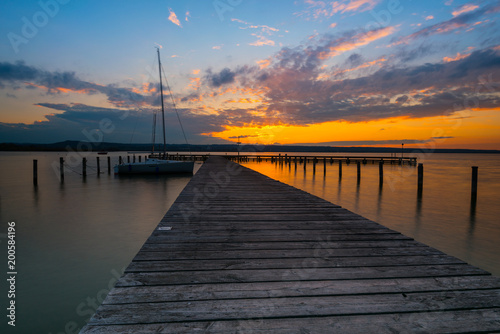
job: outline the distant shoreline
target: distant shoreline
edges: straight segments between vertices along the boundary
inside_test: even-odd
[[[304,152],[327,153],[401,153],[401,148],[377,147],[354,147],[316,146],[294,145],[254,145],[220,144],[198,145],[176,144],[166,144],[166,151],[187,152],[238,152],[238,150],[243,153],[248,152]],[[0,151],[91,151],[96,152],[103,151],[110,152],[133,151],[143,151],[147,152],[151,151],[151,144],[132,144],[101,142],[95,143],[80,141],[65,141],[51,144],[19,143],[0,143]],[[457,149],[433,149],[405,148],[404,153],[460,153],[483,153],[499,154],[500,150]],[[155,147],[155,151],[161,151],[161,147],[158,143]]]

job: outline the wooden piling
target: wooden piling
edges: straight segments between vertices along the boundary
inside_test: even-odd
[[[60,172],[60,181],[63,182],[64,182],[64,158],[62,157],[61,156],[59,160]]]
[[[112,173],[111,172],[111,163],[109,155],[107,158],[107,162],[108,174]]]
[[[313,174],[315,174],[316,170],[316,165],[317,161],[316,157],[314,157],[313,162]]]
[[[324,174],[325,176],[326,174],[326,162],[327,158],[324,158],[323,160]]]
[[[343,178],[342,177],[342,160],[339,160],[339,179]]]
[[[33,161],[33,184],[36,186],[38,182],[38,171],[37,162],[38,162],[35,158]]]
[[[86,169],[87,159],[84,157],[82,160],[82,174],[85,178],[86,174]]]
[[[127,156],[127,163],[130,163],[130,156]]]
[[[383,161],[379,161],[379,184],[382,185],[383,183],[383,165],[384,165]]]
[[[360,161],[357,161],[357,180],[359,183],[361,176],[361,165]]]
[[[421,194],[422,194],[423,186],[423,163],[419,163],[418,166],[418,193]]]
[[[474,201],[477,197],[477,193],[478,175],[478,166],[472,166],[472,173],[471,192],[471,196]]]
[[[122,164],[123,162],[123,160],[121,156],[119,156],[119,164]]]
[[[141,156],[138,157],[139,160],[137,161],[141,162]]]
[[[98,157],[96,157],[97,169],[97,173],[99,177],[100,171],[100,158]]]

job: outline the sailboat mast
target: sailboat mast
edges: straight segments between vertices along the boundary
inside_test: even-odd
[[[163,154],[164,158],[166,154],[166,144],[165,125],[164,105],[163,93],[161,68],[160,53],[159,48],[157,48],[158,60],[159,68],[160,88],[161,103],[162,117],[163,140]]]

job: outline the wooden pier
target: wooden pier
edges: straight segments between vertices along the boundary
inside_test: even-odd
[[[310,163],[327,162],[332,163],[337,162],[349,164],[351,163],[355,164],[358,162],[365,164],[369,163],[373,164],[381,162],[389,164],[409,165],[416,166],[417,164],[417,157],[407,156],[399,156],[395,155],[389,156],[375,156],[323,155],[315,155],[311,153],[306,155],[288,154],[250,154],[242,153],[240,154],[234,153],[222,155],[227,159],[237,162],[262,161],[269,161],[279,163]],[[154,158],[166,158],[174,160],[189,161],[205,161],[212,156],[223,156],[216,153],[210,154],[201,154],[178,153],[165,156],[162,154],[150,154],[149,157]]]
[[[500,332],[500,279],[482,270],[324,200],[270,178],[222,158],[211,157],[200,169],[180,195],[81,333],[394,333],[483,333]]]

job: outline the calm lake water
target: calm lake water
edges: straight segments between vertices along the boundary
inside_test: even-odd
[[[65,172],[65,181],[62,185],[51,165],[67,154],[54,152],[20,153],[0,152],[0,243],[5,278],[7,270],[7,222],[16,222],[16,328],[7,326],[6,311],[2,316],[1,333],[77,333],[137,252],[191,177],[187,176],[120,177],[107,173],[106,162],[100,162],[105,172],[97,176],[95,169],[97,155],[90,155],[88,173],[85,179],[80,175],[82,167],[76,164]],[[432,154],[419,161],[424,163],[424,188],[421,200],[417,198],[415,167],[384,165],[384,187],[378,187],[378,165],[362,165],[361,181],[357,182],[356,165],[343,166],[343,178],[339,180],[337,163],[327,166],[327,174],[323,176],[323,165],[318,165],[315,175],[310,164],[305,172],[302,165],[279,165],[268,162],[244,164],[249,167],[276,179],[321,197],[500,276],[500,155],[466,154]],[[477,206],[471,209],[470,194],[471,168],[479,165],[479,181]],[[6,280],[2,279],[0,297],[1,309],[6,310],[8,300]],[[39,178],[37,188],[32,183],[32,159],[38,159]],[[115,164],[122,153],[109,153]]]

